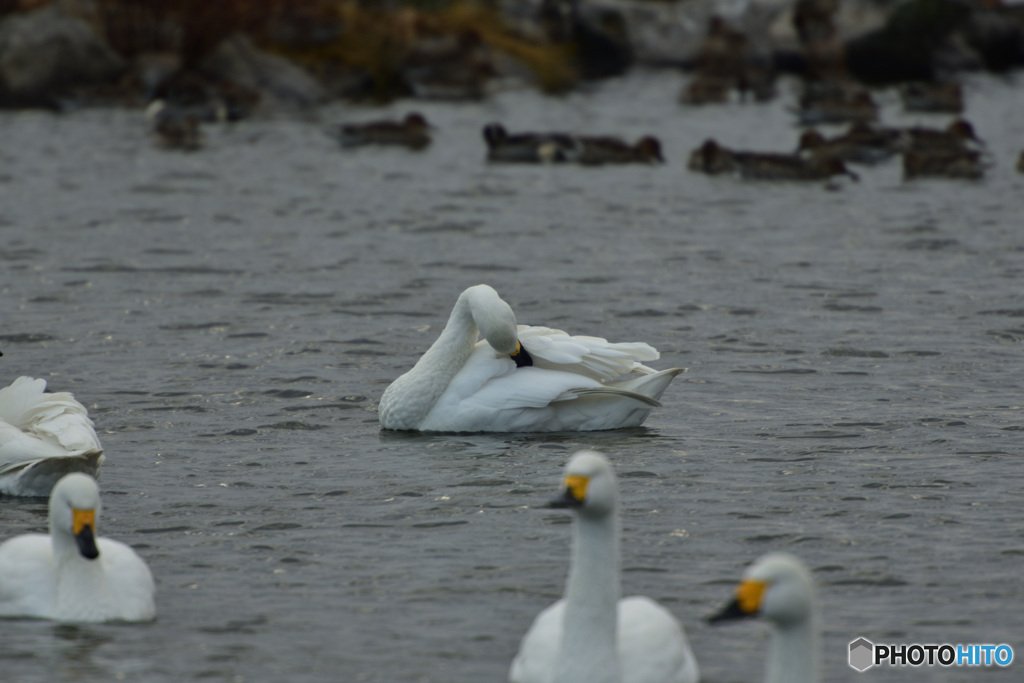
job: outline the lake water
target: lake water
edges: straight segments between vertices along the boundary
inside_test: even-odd
[[[757,184],[690,173],[685,157],[708,136],[737,148],[788,150],[795,145],[793,82],[774,103],[686,109],[675,102],[684,79],[676,73],[636,73],[559,99],[511,89],[482,104],[399,103],[381,110],[333,104],[304,119],[281,117],[207,129],[207,149],[191,155],[155,149],[139,111],[0,114],[0,381],[36,375],[87,404],[106,449],[100,534],[131,543],[151,566],[158,583],[158,621],[143,625],[65,625],[29,620],[0,621],[0,681],[11,682],[100,681],[350,681],[472,683],[501,680],[535,614],[560,596],[567,573],[570,516],[547,508],[567,457],[584,446],[603,450],[616,465],[623,507],[623,594],[647,594],[669,607],[686,627],[707,682],[759,681],[767,642],[767,624],[752,622],[711,628],[703,620],[727,601],[744,567],[767,550],[785,550],[801,556],[815,572],[823,617],[823,674],[828,681],[1017,681],[1024,659],[1024,466],[1024,176],[1012,168],[1024,143],[1024,89],[1011,81],[981,76],[967,82],[967,114],[988,144],[994,165],[983,182],[902,181],[898,160],[860,171],[859,184]],[[380,433],[375,410],[380,394],[435,339],[461,289],[483,281],[495,286],[524,322],[654,345],[663,354],[656,367],[687,366],[643,428],[592,434],[411,436]],[[498,119],[511,130],[546,129],[661,137],[668,164],[658,167],[497,166],[485,163],[481,127]],[[846,664],[847,643],[859,636],[890,643],[1010,643],[1020,660],[1008,669],[875,669],[859,675]],[[330,124],[402,114],[415,106],[436,126],[434,146],[421,153],[395,149],[340,150],[327,134]],[[46,528],[45,500],[0,500],[0,538]],[[906,117],[892,91],[880,93],[885,123],[945,125],[947,118]]]

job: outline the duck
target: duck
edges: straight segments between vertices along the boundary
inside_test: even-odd
[[[947,113],[960,114],[964,108],[962,85],[956,81],[947,83],[909,83],[901,87],[900,92],[905,111],[910,112]]]
[[[648,135],[640,138],[635,144],[631,145],[619,138],[608,136],[581,136],[577,138],[580,148],[575,160],[584,165],[594,165],[636,163],[657,164],[664,163],[661,144],[656,137]]]
[[[680,104],[688,105],[723,104],[728,102],[734,86],[733,80],[698,72],[693,76],[680,93],[678,100]]]
[[[761,617],[772,625],[772,636],[768,651],[764,683],[817,683],[819,679],[819,653],[817,608],[813,581],[810,572],[800,559],[788,553],[774,552],[761,556],[746,570],[733,600],[707,620],[712,624],[744,618]]]
[[[531,132],[510,134],[501,123],[490,123],[485,126],[482,133],[488,150],[487,161],[494,162],[546,163],[564,162],[576,160],[579,155],[581,146],[579,141],[572,135],[558,132],[544,133],[535,133]]]
[[[699,679],[699,667],[680,622],[668,610],[646,596],[620,597],[618,492],[614,471],[606,457],[594,451],[577,452],[564,467],[563,493],[548,506],[572,510],[574,517],[571,563],[564,597],[539,614],[523,638],[509,671],[508,683],[696,683]]]
[[[714,175],[736,172],[739,167],[733,156],[733,151],[721,145],[712,138],[708,138],[696,149],[689,156],[687,166],[689,170]]]
[[[859,122],[871,123],[878,119],[878,107],[869,93],[865,91],[839,92],[826,91],[820,94],[807,93],[801,98],[799,107],[796,111],[801,125],[812,125]]]
[[[876,164],[891,158],[899,152],[903,145],[903,133],[898,129],[877,127],[861,122],[854,122],[845,134],[827,138],[815,129],[810,129],[802,133],[798,145],[798,153],[817,154],[824,152],[847,163]]]
[[[149,621],[155,618],[155,584],[148,566],[131,547],[121,542],[97,536],[101,508],[100,493],[96,480],[84,473],[70,473],[61,478],[53,488],[49,502],[49,534],[26,534],[9,539],[0,545],[0,616],[44,618],[64,622]]]
[[[145,110],[145,115],[152,125],[152,132],[157,145],[163,148],[190,152],[200,150],[204,145],[204,138],[200,126],[201,118],[196,112],[188,108],[176,106],[163,99],[157,99],[150,103]]]
[[[362,123],[343,124],[339,130],[339,140],[342,148],[351,148],[369,145],[379,145],[402,146],[417,151],[423,150],[432,143],[432,138],[429,131],[431,126],[420,112],[409,112],[401,121],[387,120],[378,120]]]
[[[815,155],[809,158],[794,154],[741,152],[734,152],[732,155],[742,178],[754,180],[803,181],[826,180],[838,175],[846,175],[856,182],[860,177],[848,169],[842,160],[828,154]]]
[[[47,497],[60,477],[70,472],[83,472],[95,477],[105,457],[102,446],[86,408],[68,392],[46,393],[46,380],[23,376],[0,390],[0,494],[11,496]]]
[[[803,181],[826,180],[837,175],[847,175],[855,181],[860,178],[847,168],[839,158],[823,152],[805,156],[798,154],[766,153],[732,150],[721,145],[713,139],[708,139],[689,156],[688,165],[689,170],[715,175],[725,173],[738,173],[743,179]]]
[[[986,166],[979,151],[965,149],[939,149],[921,150],[910,148],[903,153],[903,180],[909,180],[925,177],[975,180],[983,178]]]
[[[917,126],[905,129],[905,148],[919,151],[952,151],[973,150],[985,144],[977,135],[973,124],[962,118],[957,118],[950,122],[945,129],[939,129]]]
[[[561,330],[538,326],[517,325],[513,310],[490,285],[480,284],[468,288],[460,294],[441,334],[411,369],[394,380],[382,394],[378,410],[380,425],[385,430],[440,432],[534,432],[607,430],[641,425],[673,378],[686,370],[680,367],[657,371],[641,363],[659,358],[659,352],[644,342],[612,343],[598,337],[572,336]]]

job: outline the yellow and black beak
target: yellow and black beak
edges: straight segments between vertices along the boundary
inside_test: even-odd
[[[549,507],[554,508],[576,508],[582,506],[586,498],[587,489],[589,484],[589,478],[584,476],[576,475],[570,475],[565,478],[565,488],[560,496],[549,503]]]
[[[757,616],[761,609],[761,603],[767,587],[765,582],[754,580],[745,580],[738,586],[734,599],[721,610],[708,618],[708,622],[712,624],[725,621]]]
[[[533,359],[519,341],[517,339],[516,347],[516,351],[509,356],[516,362],[517,367],[533,366]]]
[[[95,532],[95,510],[81,510],[72,508],[72,529],[80,554],[87,559],[92,560],[99,556],[99,551],[96,543]]]

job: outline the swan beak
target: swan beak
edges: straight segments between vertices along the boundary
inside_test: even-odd
[[[533,359],[517,339],[516,346],[516,351],[509,356],[516,362],[517,367],[533,366]]]
[[[95,523],[95,510],[80,510],[72,508],[72,512],[73,520],[72,529],[80,554],[87,559],[92,560],[99,556],[99,551],[97,547],[94,533]]]
[[[721,610],[708,618],[708,622],[712,624],[723,621],[756,616],[760,609],[762,600],[767,586],[763,581],[747,580],[742,582],[737,589],[734,599]]]
[[[561,495],[549,503],[549,507],[554,508],[574,508],[582,506],[586,498],[586,493],[590,478],[577,475],[568,475],[565,480],[565,488]]]

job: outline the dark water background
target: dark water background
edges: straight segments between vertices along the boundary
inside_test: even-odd
[[[682,81],[677,75],[639,73],[563,99],[510,90],[480,105],[418,104],[437,131],[429,150],[339,150],[325,132],[328,124],[406,113],[408,102],[382,110],[332,106],[305,120],[283,117],[209,129],[206,150],[184,155],[152,148],[141,113],[115,110],[0,114],[0,379],[43,376],[54,390],[70,390],[89,407],[109,457],[100,475],[105,507],[100,533],[134,544],[157,576],[159,618],[154,624],[74,626],[27,620],[0,621],[0,681],[351,681],[469,683],[503,680],[523,632],[564,587],[570,530],[566,514],[543,509],[571,452],[586,446],[607,452],[617,468],[623,500],[623,592],[658,598],[684,622],[707,681],[760,681],[768,629],[757,622],[710,629],[702,620],[726,601],[745,565],[770,549],[794,552],[815,570],[823,616],[825,681],[1015,681],[1024,665],[1024,468],[1024,214],[1024,176],[1012,170],[1024,141],[1024,89],[1011,81],[982,77],[967,83],[968,116],[987,142],[995,164],[983,182],[901,181],[898,162],[867,170],[834,192],[819,185],[753,184],[689,173],[685,155],[709,135],[733,147],[787,150],[797,141],[791,112],[795,83],[774,104],[683,109],[674,102]],[[663,354],[655,367],[688,366],[643,428],[596,434],[416,436],[381,434],[374,412],[379,393],[435,339],[459,291],[481,281],[494,285],[525,322],[655,345]],[[516,128],[661,136],[668,165],[610,168],[488,166],[479,132],[492,119]],[[851,670],[846,663],[846,644],[858,636],[895,643],[1010,643],[1020,660],[1007,670]],[[0,500],[0,539],[46,527],[45,500]],[[904,116],[894,93],[881,93],[885,123],[945,125],[947,119]]]

